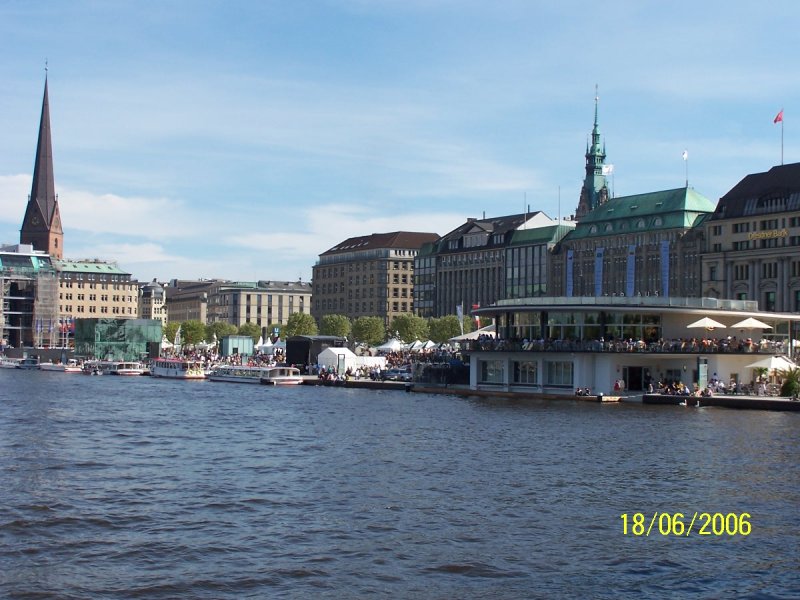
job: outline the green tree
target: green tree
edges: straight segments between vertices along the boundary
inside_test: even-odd
[[[352,325],[352,336],[355,341],[365,343],[369,345],[376,345],[382,343],[386,338],[386,331],[383,318],[371,316],[365,316],[355,319]]]
[[[174,343],[175,335],[181,323],[175,322],[170,322],[163,328],[163,334],[171,344],[173,341]]]
[[[800,368],[789,368],[789,369],[778,371],[783,380],[783,383],[781,387],[780,395],[786,397],[795,397],[800,395]]]
[[[238,335],[243,336],[248,336],[252,338],[254,343],[255,344],[262,335],[261,327],[260,327],[255,323],[249,322],[241,325],[238,329]]]
[[[234,335],[238,332],[236,326],[223,321],[216,321],[206,326],[206,331],[205,338],[207,342],[211,342],[214,338],[215,333],[218,341],[224,337],[230,335]]]
[[[461,329],[457,315],[448,315],[440,318],[431,318],[429,321],[430,339],[435,342],[440,343],[446,342],[451,338],[461,334]],[[467,320],[465,320],[465,334],[466,332]]]
[[[204,340],[206,329],[204,324],[198,320],[189,320],[181,323],[181,335],[182,345],[192,344],[196,344]]]
[[[398,333],[400,339],[408,343],[418,340],[427,340],[429,337],[429,329],[427,321],[421,317],[413,315],[398,315],[392,319],[390,326],[390,336],[394,332]]]
[[[298,335],[317,335],[318,331],[317,325],[315,319],[309,314],[297,312],[290,315],[284,328],[284,334],[286,338]]]
[[[323,316],[320,321],[319,330],[321,335],[329,335],[343,337],[350,336],[352,325],[349,318],[347,316],[339,314],[328,314]]]

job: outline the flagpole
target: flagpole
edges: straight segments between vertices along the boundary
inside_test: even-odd
[[[785,165],[784,164],[784,121],[782,117],[781,122],[781,166]]]

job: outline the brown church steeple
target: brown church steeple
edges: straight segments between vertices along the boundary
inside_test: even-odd
[[[46,78],[32,186],[20,234],[20,244],[32,244],[34,249],[46,252],[51,256],[59,259],[63,257],[63,233],[57,197],[55,193],[47,77]]]

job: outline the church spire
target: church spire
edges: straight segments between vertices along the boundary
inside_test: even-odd
[[[48,87],[48,81],[46,76],[32,184],[31,190],[20,234],[20,243],[33,245],[34,249],[44,251],[57,258],[61,258],[63,253],[63,234],[57,197],[55,192]]]
[[[580,218],[607,201],[608,197],[608,190],[606,178],[603,169],[606,156],[604,142],[601,146],[598,116],[599,95],[597,85],[595,85],[595,99],[594,122],[590,141],[587,145],[585,170],[586,172],[578,207],[576,211],[576,218]]]

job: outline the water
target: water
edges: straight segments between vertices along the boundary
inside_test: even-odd
[[[800,598],[800,544],[797,511],[800,501],[799,436],[800,414],[582,403],[467,400],[448,396],[305,387],[278,389],[259,386],[0,370],[0,598],[648,598],[701,597]],[[639,511],[751,513],[752,533],[748,536],[624,536],[620,515]]]

